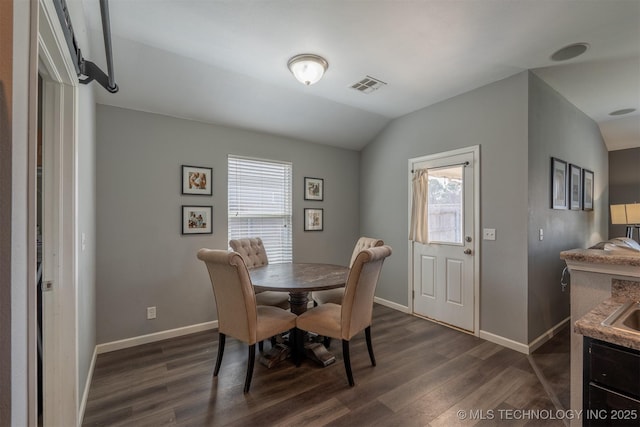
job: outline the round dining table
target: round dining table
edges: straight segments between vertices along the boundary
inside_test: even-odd
[[[347,277],[350,269],[345,266],[316,263],[284,263],[282,264],[269,264],[249,270],[250,275],[254,288],[258,291],[276,291],[289,292],[291,312],[297,315],[304,313],[307,309],[309,292],[339,288],[345,286]]]

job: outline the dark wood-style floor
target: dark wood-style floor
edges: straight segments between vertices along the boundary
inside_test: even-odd
[[[217,330],[204,332],[99,355],[96,364],[83,422],[84,426],[241,426],[260,425],[297,426],[301,425],[366,426],[539,425],[565,426],[564,421],[531,419],[526,420],[500,419],[507,410],[566,409],[569,401],[569,328],[544,345],[531,357],[455,330],[381,306],[375,305],[372,335],[377,367],[370,365],[363,334],[353,339],[351,345],[351,359],[356,386],[350,389],[345,375],[340,343],[334,342],[331,348],[338,361],[325,368],[305,360],[298,369],[287,359],[271,370],[257,362],[250,393],[242,394],[248,347],[228,337],[219,377],[212,376],[217,350]],[[469,420],[472,411],[475,418],[490,414],[493,410],[493,420]],[[465,420],[460,418],[459,411],[468,416]]]

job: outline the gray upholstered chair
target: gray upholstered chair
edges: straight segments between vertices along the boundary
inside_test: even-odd
[[[338,288],[329,290],[312,292],[311,297],[315,305],[328,303],[341,304],[344,293],[344,288]],[[361,250],[384,245],[384,240],[366,237],[360,237],[355,246],[352,255],[349,266],[351,268],[357,256]]]
[[[240,254],[244,260],[248,269],[250,269],[266,265],[268,264],[268,257],[261,238],[257,237],[253,238],[233,239],[228,242],[232,250]],[[266,291],[261,292],[256,292],[256,300],[258,305],[274,306],[286,309],[290,309],[288,293],[284,292]]]
[[[350,362],[349,343],[354,335],[364,330],[369,354],[372,366],[376,365],[371,339],[371,330],[373,302],[375,289],[384,260],[392,253],[391,247],[384,245],[384,246],[361,250],[357,255],[348,276],[342,305],[331,303],[322,304],[307,311],[296,318],[296,325],[298,330],[312,332],[322,336],[334,338],[342,340],[343,358],[349,385],[353,387],[354,383]],[[303,342],[299,338],[298,343]]]
[[[277,307],[269,306],[258,306],[249,274],[243,258],[237,253],[223,250],[200,249],[197,254],[198,258],[206,264],[212,284],[218,315],[219,340],[217,358],[213,376],[218,375],[224,351],[226,336],[228,335],[247,343],[249,347],[247,370],[244,388],[246,394],[249,390],[255,363],[256,343],[281,333],[295,328],[296,315]]]

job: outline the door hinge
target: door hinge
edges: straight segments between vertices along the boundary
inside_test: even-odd
[[[412,300],[415,300],[415,290],[412,290]]]

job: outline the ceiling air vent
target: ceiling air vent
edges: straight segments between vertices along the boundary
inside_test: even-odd
[[[372,92],[378,89],[387,84],[387,83],[377,79],[370,76],[366,76],[366,77],[350,86],[352,88],[363,93],[367,94]]]

